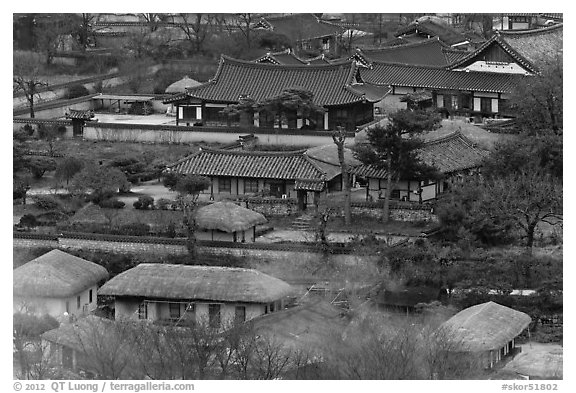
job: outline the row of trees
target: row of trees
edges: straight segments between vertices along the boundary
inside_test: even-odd
[[[446,357],[446,351],[454,345],[437,328],[437,323],[428,319],[392,323],[368,310],[347,316],[326,330],[312,342],[277,337],[265,327],[258,327],[251,322],[232,324],[223,330],[213,328],[204,320],[192,324],[183,319],[175,323],[161,325],[138,321],[95,319],[77,321],[69,338],[75,345],[77,366],[103,379],[210,379],[268,380],[282,379],[436,379],[464,377],[471,370]],[[42,345],[37,335],[55,326],[15,313],[14,341],[19,343],[34,342],[37,347],[36,358],[28,356],[22,346],[17,347],[21,378],[41,379],[54,378],[54,370],[50,366],[55,359],[49,357],[48,348]],[[30,332],[30,325],[37,326]]]

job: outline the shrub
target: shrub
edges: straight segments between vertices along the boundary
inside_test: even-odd
[[[38,224],[35,216],[31,214],[25,214],[25,215],[21,217],[18,226],[23,227],[30,227],[28,228],[36,227]]]
[[[59,222],[68,220],[68,216],[64,213],[56,211],[52,211],[54,212],[48,212],[40,214],[36,216],[37,224],[39,225],[50,226],[54,225]]]
[[[150,196],[145,195],[139,197],[138,200],[133,203],[134,208],[137,209],[146,210],[153,209],[154,205],[154,198]]]
[[[52,195],[36,195],[31,198],[34,200],[36,207],[43,210],[47,210],[62,209],[63,207],[62,203],[59,199]]]
[[[101,208],[105,208],[118,209],[124,208],[125,204],[125,203],[121,201],[116,198],[109,198],[104,200],[103,200],[98,204]]]
[[[171,200],[166,198],[161,198],[156,201],[156,205],[157,209],[162,210],[168,210],[172,209],[172,204],[174,204],[174,201]]]
[[[70,99],[76,98],[88,95],[90,93],[89,92],[86,87],[80,84],[74,84],[67,89],[67,98]]]

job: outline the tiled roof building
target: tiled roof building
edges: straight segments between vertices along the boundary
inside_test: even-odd
[[[403,87],[407,87],[423,89],[439,89],[458,90],[499,93],[507,93],[512,91],[517,82],[519,76],[515,75],[478,72],[459,72],[433,67],[420,66],[400,64],[392,64],[374,61],[369,68],[360,68],[359,73],[361,80],[371,83]]]
[[[222,56],[218,69],[213,79],[202,85],[188,89],[186,93],[178,94],[165,100],[164,103],[173,103],[181,108],[177,113],[177,121],[202,122],[206,124],[219,121],[226,124],[226,119],[222,119],[221,111],[226,105],[238,103],[243,96],[258,102],[278,96],[286,89],[295,89],[306,90],[312,93],[314,103],[327,109],[325,114],[315,121],[319,129],[334,129],[338,126],[343,126],[348,130],[354,130],[356,126],[364,124],[373,119],[373,103],[379,101],[389,93],[388,85],[378,85],[371,83],[359,83],[356,79],[357,64],[352,61],[341,61],[330,64],[314,65],[281,65],[260,63],[238,60]],[[270,124],[267,120],[254,125]]]
[[[457,131],[444,137],[425,142],[418,152],[419,158],[428,165],[433,166],[444,175],[445,180],[470,170],[474,170],[482,165],[483,160],[487,157],[488,152],[473,145],[470,141]],[[432,181],[428,179],[401,179],[396,189],[392,190],[392,196],[396,199],[404,199],[410,201],[424,201],[436,198],[441,193],[445,190],[446,184],[442,182]],[[351,172],[368,180],[367,195],[372,195],[372,198],[381,197],[383,191],[386,187],[387,170],[383,168],[362,164],[353,168]]]
[[[414,35],[421,36],[423,40],[426,38],[437,37],[444,43],[450,46],[457,46],[469,43],[469,41],[467,37],[446,24],[441,23],[429,18],[420,18],[420,19],[397,31],[395,35],[397,37],[402,37]]]

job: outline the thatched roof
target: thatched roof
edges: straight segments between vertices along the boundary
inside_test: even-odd
[[[529,376],[533,379],[563,379],[563,349],[560,345],[548,343],[547,344],[535,343],[530,343],[522,345],[522,352],[515,356],[510,362],[506,364],[503,370]]]
[[[97,264],[55,249],[21,266],[13,271],[13,296],[32,297],[65,297],[72,296],[108,278],[108,273],[105,268]]]
[[[228,201],[224,201],[211,204],[198,209],[196,217],[196,223],[200,229],[217,230],[230,233],[238,231],[243,231],[267,222],[266,218],[262,214],[240,206]]]
[[[195,80],[188,77],[189,76],[183,76],[185,77],[173,83],[166,88],[165,93],[185,93],[187,88],[192,87],[199,86],[201,83]]]
[[[311,302],[291,308],[257,317],[249,322],[253,325],[258,334],[268,335],[279,341],[285,346],[297,350],[320,351],[324,349],[331,338],[341,335],[349,321],[342,310],[325,301],[321,300]]]
[[[293,292],[290,285],[283,281],[255,270],[249,269],[220,267],[143,263],[118,275],[101,287],[97,294],[112,296],[129,296],[147,298],[176,299],[215,301],[230,302],[265,303],[281,299]]]
[[[442,324],[439,330],[451,344],[450,351],[477,352],[499,349],[521,333],[531,322],[530,316],[524,313],[491,301],[466,308]]]
[[[72,224],[106,224],[108,221],[102,211],[102,208],[96,204],[90,203],[77,211],[70,219],[69,222]]]

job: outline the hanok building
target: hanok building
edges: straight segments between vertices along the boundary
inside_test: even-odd
[[[25,312],[40,315],[47,314],[56,318],[62,317],[66,312],[70,315],[80,315],[89,313],[97,307],[96,297],[99,284],[108,278],[108,273],[105,268],[97,264],[55,249],[13,270],[13,312]]]
[[[358,82],[356,78],[357,64],[352,61],[344,61],[321,65],[286,65],[259,63],[237,60],[222,55],[218,69],[213,79],[202,85],[188,89],[186,93],[177,94],[163,101],[176,106],[176,124],[215,126],[234,126],[299,129],[303,127],[320,130],[333,130],[340,126],[351,131],[373,120],[374,103],[381,101],[389,92],[388,85]],[[309,91],[313,94],[313,102],[325,109],[325,114],[319,114],[313,119],[302,119],[303,115],[296,110],[285,112],[287,121],[283,124],[275,124],[277,118],[274,114],[263,111],[232,116],[222,113],[223,109],[232,104],[237,104],[243,99],[251,99],[258,103],[281,94],[285,89],[297,89]]]
[[[280,65],[302,65],[307,63],[295,55],[291,49],[287,49],[279,52],[269,52],[253,61],[259,63],[264,63]]]
[[[283,281],[252,269],[188,265],[178,265],[151,263],[143,263],[116,276],[99,289],[98,295],[114,296],[115,319],[127,318],[135,320],[168,321],[179,323],[184,321],[189,323],[206,322],[212,327],[221,328],[236,322],[243,322],[261,315],[283,310],[287,296],[292,294],[292,287]]]
[[[359,68],[358,80],[363,82],[383,85],[388,84],[391,88],[391,93],[378,104],[382,111],[392,111],[400,109],[404,109],[408,106],[403,100],[407,94],[426,92],[431,94],[432,106],[439,109],[447,116],[459,116],[473,119],[476,123],[485,118],[498,118],[507,114],[501,110],[505,106],[506,101],[524,76],[519,74],[473,71],[461,71],[429,66],[395,64],[372,61],[367,68]]]
[[[530,316],[524,313],[491,301],[464,309],[442,324],[438,330],[438,337],[444,341],[447,355],[458,360],[462,364],[467,364],[472,367],[485,368],[491,368],[509,354],[514,352],[516,338],[528,327],[531,322]]]
[[[290,14],[292,15],[275,16],[263,18],[252,28],[271,32],[287,37],[296,52],[307,51],[319,51],[322,53],[329,53],[338,56],[342,45],[341,42],[344,29],[338,25],[322,20],[314,14]]]
[[[197,229],[195,232],[196,239],[203,240],[229,241],[236,242],[254,242],[256,237],[256,226],[268,222],[262,214],[235,204],[235,203],[224,201],[222,202],[216,202],[198,209],[195,218]]]
[[[198,152],[173,164],[168,166],[168,170],[183,174],[193,174],[208,177],[210,181],[210,187],[208,191],[211,195],[261,195],[282,198],[298,198],[301,209],[305,208],[309,200],[318,197],[320,192],[341,190],[341,170],[333,162],[327,163],[321,158],[317,159],[315,151],[308,154],[306,150],[280,152],[219,150],[204,148]]]
[[[441,180],[425,179],[401,179],[391,192],[390,199],[423,203],[427,201],[435,199],[449,188],[451,183],[461,181],[465,175],[472,175],[477,173],[489,151],[480,149],[470,142],[461,132],[458,131],[443,137],[425,142],[418,152],[419,158],[425,163],[436,168],[443,176]],[[366,195],[368,199],[377,200],[384,197],[387,183],[387,170],[366,165],[360,165],[351,169],[352,173],[367,180]]]

